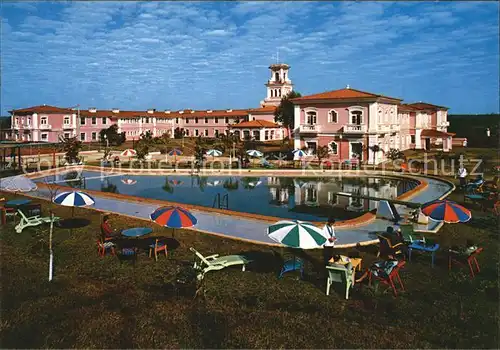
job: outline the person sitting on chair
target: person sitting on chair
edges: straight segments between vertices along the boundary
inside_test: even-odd
[[[360,278],[356,279],[356,283],[363,281],[367,277],[369,276],[370,272],[375,276],[379,276],[385,278],[387,278],[392,271],[398,264],[398,260],[394,259],[389,259],[389,260],[377,262],[371,265],[371,267],[365,271],[365,272]]]
[[[101,225],[101,233],[103,241],[107,241],[112,240],[121,234],[117,231],[118,230],[112,228],[109,222],[109,215],[105,215],[103,218],[103,221]]]

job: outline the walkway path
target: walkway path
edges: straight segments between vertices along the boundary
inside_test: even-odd
[[[276,242],[269,239],[266,233],[269,224],[265,222],[251,219],[194,210],[191,212],[198,218],[198,223],[194,228],[200,230],[223,235],[234,238],[243,239],[253,241],[260,243],[272,244]],[[376,237],[374,232],[380,231],[384,231],[391,223],[386,220],[380,219],[377,219],[363,226],[352,228],[340,228],[336,229],[336,234],[338,239],[337,246],[353,246],[359,243],[375,243]],[[149,214],[161,205],[143,203],[113,199],[98,195],[94,197],[96,201],[94,208],[105,211],[120,214],[125,214],[134,217],[145,219],[149,219]],[[441,197],[449,192],[451,188],[450,185],[438,180],[426,178],[429,186],[408,201],[418,203],[424,203]],[[49,198],[49,192],[44,189],[39,189],[35,195],[44,198]],[[436,228],[437,222],[431,222],[430,229]],[[407,209],[399,206],[397,210],[403,212]],[[426,227],[420,227],[420,229],[426,229]],[[197,234],[194,230],[192,234]]]

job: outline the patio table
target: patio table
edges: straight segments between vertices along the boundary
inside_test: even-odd
[[[341,259],[339,261],[335,262],[333,256],[329,261],[329,263],[336,263],[342,265],[346,265],[350,262],[351,262],[353,269],[356,270],[361,271],[362,258],[351,258],[341,255]]]
[[[123,230],[121,233],[124,236],[134,238],[140,237],[148,234],[152,233],[153,230],[151,228],[143,227],[134,227],[136,228],[131,228]]]
[[[412,251],[413,249],[418,250],[425,252],[430,252],[431,254],[431,266],[434,267],[435,254],[436,252],[439,248],[439,244],[426,245],[424,242],[420,241],[413,241],[408,247],[408,259],[411,263],[411,257]]]

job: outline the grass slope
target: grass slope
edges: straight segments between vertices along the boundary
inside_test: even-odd
[[[12,223],[0,227],[2,252],[0,345],[4,348],[314,348],[498,348],[498,236],[496,222],[474,211],[474,219],[468,224],[446,225],[435,238],[443,247],[433,270],[430,266],[430,256],[417,253],[401,274],[407,291],[395,298],[389,293],[376,293],[366,285],[356,285],[349,300],[344,300],[338,287],[325,296],[325,279],[317,270],[321,265],[321,252],[308,252],[307,278],[302,282],[293,273],[280,280],[276,277],[280,267],[277,251],[267,247],[235,241],[187,230],[176,230],[174,240],[170,231],[148,222],[117,216],[112,216],[112,225],[117,228],[148,226],[154,228],[153,236],[167,236],[171,247],[169,259],[161,255],[157,263],[142,252],[136,268],[126,263],[121,265],[116,257],[98,258],[95,240],[101,213],[85,209],[76,209],[75,216],[84,216],[93,222],[89,227],[72,231],[55,229],[55,280],[47,282],[48,255],[42,240],[47,240],[47,227],[26,229],[20,235],[14,232]],[[204,293],[195,298],[175,294],[169,286],[179,269],[193,261],[191,245],[206,255],[213,253],[225,254],[244,253],[252,255],[258,261],[245,272],[231,268],[206,274]],[[474,280],[470,280],[465,269],[455,268],[448,273],[445,248],[471,238],[486,249],[479,260],[482,271]],[[376,246],[360,249],[364,268],[375,260]],[[43,202],[44,212],[53,209],[60,217],[70,217],[70,209]],[[13,198],[11,194],[1,194],[7,198]],[[460,200],[461,195],[455,194],[454,199]]]

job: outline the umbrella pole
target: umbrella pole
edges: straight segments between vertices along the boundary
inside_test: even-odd
[[[49,255],[50,253],[49,262],[49,280],[50,282],[53,278],[53,258],[52,241],[53,225],[54,219],[54,215],[52,211],[51,213],[51,217],[49,233]]]

